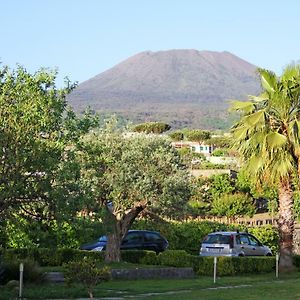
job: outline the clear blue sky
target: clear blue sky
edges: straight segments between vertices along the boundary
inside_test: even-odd
[[[147,50],[156,51],[174,49],[190,49],[220,51],[228,51],[258,66],[270,69],[280,74],[284,65],[300,59],[300,1],[296,0],[177,0],[8,0],[2,0],[0,22],[0,61],[14,69],[18,62],[32,72],[36,72],[40,67],[59,68],[59,84],[63,83],[62,78],[67,76],[73,81],[84,81],[112,67],[123,60],[139,52]]]

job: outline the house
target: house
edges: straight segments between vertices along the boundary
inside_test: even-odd
[[[215,149],[215,146],[213,145],[203,143],[199,142],[183,141],[178,141],[176,142],[172,142],[172,146],[178,149],[183,148],[189,148],[192,152],[196,153],[200,153],[206,156],[210,156]]]

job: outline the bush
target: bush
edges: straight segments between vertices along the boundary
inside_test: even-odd
[[[186,252],[187,251],[181,250],[168,250],[164,252],[163,252],[158,255],[158,261],[160,265],[176,267],[191,267],[192,264],[191,255]]]
[[[249,228],[249,232],[259,239],[262,243],[268,246],[269,246],[272,251],[273,255],[274,254],[279,251],[279,234],[278,229],[274,227],[271,225],[265,225],[265,226]]]
[[[102,268],[98,265],[99,263],[96,259],[86,258],[81,261],[76,261],[70,262],[64,265],[65,269],[65,276],[68,283],[79,283],[85,286],[89,295],[92,300],[93,298],[93,290],[96,285],[104,281],[108,281],[111,277],[111,270],[107,267],[102,267]]]
[[[34,261],[30,259],[27,258],[23,260],[6,260],[1,264],[0,269],[1,274],[0,279],[0,284],[5,284],[10,281],[13,280],[19,280],[20,272],[19,270],[21,261],[24,265],[24,267],[23,278],[24,282],[28,282],[39,283],[43,281],[43,273],[38,264]]]
[[[126,262],[138,264],[140,263],[144,263],[148,262],[148,264],[157,264],[157,260],[156,256],[157,256],[155,252],[154,251],[140,250],[122,250],[121,253],[121,257],[122,261],[126,261]]]
[[[28,258],[35,261],[42,266],[61,266],[65,263],[72,261],[79,261],[87,257],[99,260],[100,261],[104,261],[105,252],[87,251],[72,249],[55,249],[41,248],[29,249],[23,248],[25,249],[7,249],[4,253],[4,260],[24,259]]]
[[[260,273],[265,273],[274,271],[275,267],[275,257],[217,257],[217,274],[221,276],[230,275],[235,275],[249,273],[255,274]],[[193,262],[193,267],[195,272],[199,275],[213,275],[213,257],[194,257]]]

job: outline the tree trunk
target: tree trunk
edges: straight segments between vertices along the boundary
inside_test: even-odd
[[[119,230],[114,231],[116,232],[107,235],[108,240],[107,241],[105,255],[105,261],[108,262],[120,262],[121,258],[120,252],[121,238],[119,231]]]
[[[132,208],[119,220],[113,215],[111,216],[114,218],[115,222],[114,229],[113,233],[109,234],[108,236],[108,240],[106,246],[105,261],[108,262],[119,262],[121,259],[121,255],[120,248],[122,239],[124,238],[133,222],[140,212],[144,210],[146,206],[146,204],[140,203],[138,204]]]
[[[290,271],[294,269],[293,262],[293,239],[294,227],[293,204],[293,195],[290,183],[288,179],[281,181],[279,191],[279,214],[278,225],[280,240],[280,251],[279,270],[286,272]]]

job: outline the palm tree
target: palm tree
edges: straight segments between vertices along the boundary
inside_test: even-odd
[[[240,119],[232,128],[233,137],[235,147],[239,152],[244,161],[246,169],[253,178],[256,178],[258,184],[264,182],[274,183],[278,187],[279,205],[279,213],[278,226],[280,238],[280,259],[279,266],[281,270],[289,270],[293,268],[293,261],[292,261],[294,221],[293,208],[293,191],[295,179],[298,181],[300,177],[300,146],[299,142],[300,130],[300,65],[292,65],[285,68],[282,75],[278,78],[273,72],[262,69],[257,69],[261,79],[263,92],[259,97],[249,96],[249,101],[245,102],[239,101],[233,101],[232,105],[232,109],[236,111],[242,112]]]

